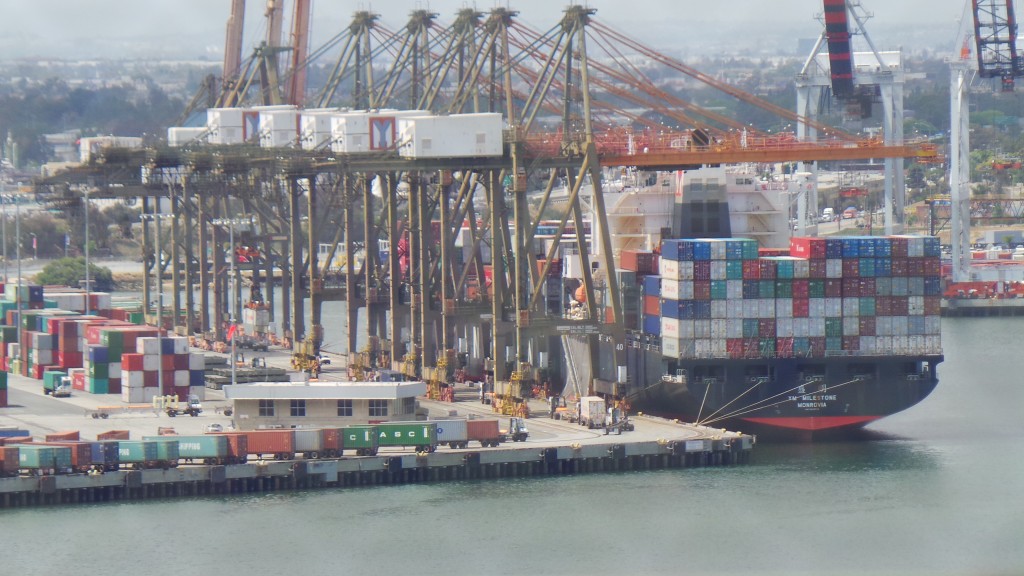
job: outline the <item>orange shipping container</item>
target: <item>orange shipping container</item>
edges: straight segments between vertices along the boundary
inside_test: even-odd
[[[97,440],[130,440],[130,434],[128,430],[111,430],[97,435]]]
[[[76,430],[72,431],[67,431],[48,434],[45,437],[45,442],[79,441],[80,437],[79,431]]]

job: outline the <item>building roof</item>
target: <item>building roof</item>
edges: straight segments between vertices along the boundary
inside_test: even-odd
[[[421,381],[387,382],[342,382],[319,381],[310,383],[296,382],[271,382],[240,384],[224,386],[225,398],[229,400],[248,399],[310,399],[393,400],[418,396],[426,393],[426,384]]]

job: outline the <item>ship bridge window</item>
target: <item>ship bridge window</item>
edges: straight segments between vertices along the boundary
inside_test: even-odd
[[[752,383],[761,380],[774,381],[774,370],[770,367],[766,365],[749,365],[744,370],[744,377],[747,382]]]
[[[824,365],[818,364],[798,364],[797,367],[798,378],[802,381],[824,380],[826,374],[826,370]]]

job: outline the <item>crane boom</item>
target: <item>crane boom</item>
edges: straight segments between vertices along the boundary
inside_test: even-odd
[[[304,104],[306,84],[307,59],[309,51],[310,6],[311,0],[295,0],[292,26],[291,49],[291,63],[289,71],[287,102],[300,107]]]

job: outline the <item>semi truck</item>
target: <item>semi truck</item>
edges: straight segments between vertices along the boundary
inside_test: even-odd
[[[598,428],[603,428],[606,424],[606,408],[604,398],[597,396],[585,396],[580,399],[578,413],[578,421],[581,426],[585,426],[589,429]]]

